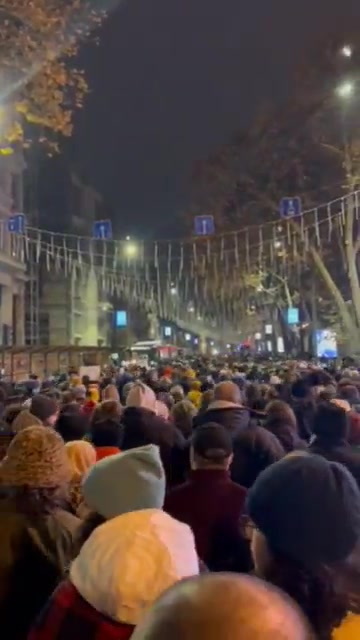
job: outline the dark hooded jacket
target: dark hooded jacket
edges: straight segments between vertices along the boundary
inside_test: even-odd
[[[121,422],[124,429],[121,449],[123,451],[151,444],[159,445],[162,460],[166,474],[168,486],[172,486],[180,483],[184,480],[185,466],[184,459],[185,439],[177,428],[170,422],[165,420],[148,409],[140,407],[126,407],[121,418]]]
[[[239,433],[248,428],[250,424],[250,413],[248,409],[240,405],[225,401],[213,401],[205,412],[197,415],[194,419],[193,426],[195,428],[204,424],[211,423],[216,423],[221,425],[235,437]]]

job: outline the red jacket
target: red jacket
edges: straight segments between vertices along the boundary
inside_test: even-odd
[[[211,570],[211,557],[216,541],[223,539],[230,537],[234,540],[239,534],[240,517],[243,513],[247,490],[231,481],[228,471],[220,470],[202,470],[192,471],[188,482],[171,490],[166,497],[164,509],[173,517],[187,524],[193,529],[198,555]]]
[[[77,639],[96,640],[130,640],[134,627],[116,622],[99,613],[84,600],[72,584],[68,581],[64,581],[57,588],[31,629],[27,640],[73,640]]]

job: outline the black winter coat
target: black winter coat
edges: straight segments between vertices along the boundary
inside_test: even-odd
[[[152,444],[159,446],[161,458],[164,466],[168,485],[171,486],[184,482],[185,468],[184,453],[186,442],[180,431],[170,422],[165,420],[149,410],[144,408],[129,407],[124,410],[121,418],[121,422],[124,429],[122,444],[121,449],[125,451],[130,449]]]
[[[319,455],[330,461],[341,463],[353,474],[360,488],[360,453],[359,449],[354,448],[349,445],[346,440],[334,440],[317,436],[315,441],[310,445],[309,450],[311,453]]]

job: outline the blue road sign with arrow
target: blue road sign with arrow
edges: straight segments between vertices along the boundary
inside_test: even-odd
[[[302,212],[302,205],[300,197],[283,197],[280,203],[280,214],[282,218],[287,218],[287,219],[295,217],[301,216]]]
[[[93,229],[93,238],[103,240],[108,240],[112,239],[112,224],[110,220],[100,220],[94,222]]]
[[[7,226],[9,233],[19,234],[21,235],[25,233],[25,231],[26,219],[24,214],[16,214],[8,218]]]
[[[194,220],[194,230],[196,235],[203,236],[213,235],[215,231],[214,217],[210,215],[205,215],[201,216],[196,216]]]

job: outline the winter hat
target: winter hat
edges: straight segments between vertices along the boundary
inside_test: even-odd
[[[29,410],[25,409],[20,412],[15,419],[12,424],[12,429],[14,433],[17,433],[28,427],[35,426],[41,426],[42,424],[41,420],[34,416]]]
[[[46,429],[42,426],[31,426],[18,433],[12,441],[8,449],[6,457],[0,466],[0,482],[9,486],[22,486],[26,485],[33,488],[56,488],[69,482],[71,477],[71,470],[62,438],[53,429]]]
[[[151,388],[146,385],[139,382],[134,384],[127,395],[126,404],[127,407],[131,407],[144,408],[156,413],[156,397],[154,392]]]
[[[184,578],[199,574],[199,565],[192,531],[187,525],[179,522],[161,510],[157,509],[148,509],[122,515],[105,523],[96,529],[85,543],[70,569],[70,580],[84,600],[99,612],[121,623],[137,626],[155,600],[168,588]]]
[[[165,475],[158,447],[154,445],[148,445],[143,447],[133,449],[111,456],[100,461],[91,468],[83,483],[83,495],[87,506],[107,519],[110,519],[125,513],[144,509],[163,508],[165,493]]]
[[[321,564],[332,563],[345,560],[351,553],[360,539],[360,491],[355,480],[348,470],[339,464],[315,455],[288,456],[268,468],[260,475],[249,492],[247,501],[248,513],[257,528],[264,534],[271,550],[285,555],[310,568]]]
[[[44,422],[54,415],[58,413],[59,409],[58,405],[56,401],[49,397],[44,395],[38,394],[32,398],[30,409],[30,412],[42,422]]]
[[[65,445],[66,451],[72,472],[72,480],[80,480],[84,475],[96,462],[96,450],[91,444],[83,440],[69,442]]]

